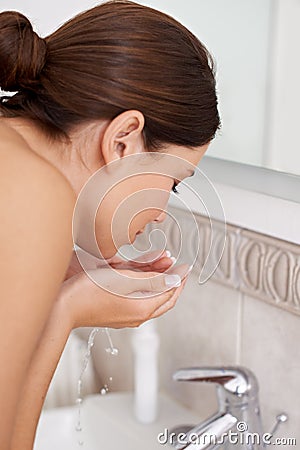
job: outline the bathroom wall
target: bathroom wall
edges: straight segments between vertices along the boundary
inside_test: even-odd
[[[35,29],[40,35],[45,36],[49,34],[55,30],[66,21],[75,15],[85,10],[95,6],[102,2],[95,0],[73,0],[70,2],[62,2],[58,0],[53,0],[50,2],[41,2],[37,0],[1,0],[0,7],[0,12],[8,10],[16,10],[26,15],[32,23]]]
[[[297,150],[293,134],[288,130],[296,130],[298,126],[300,95],[299,83],[300,73],[300,58],[299,51],[300,29],[299,25],[300,11],[300,4],[299,0],[272,0],[275,12],[274,17],[275,21],[273,25],[273,41],[270,70],[269,100],[267,114],[268,120],[266,124],[267,130],[267,141],[265,147],[265,158],[263,164],[271,168],[291,173],[299,174],[300,159],[300,155]]]
[[[174,371],[181,367],[216,365],[243,365],[253,370],[259,380],[262,415],[265,431],[270,431],[275,423],[275,416],[284,410],[291,418],[278,432],[278,437],[296,437],[300,443],[300,410],[299,406],[300,386],[300,246],[261,234],[228,225],[226,246],[221,263],[213,277],[203,285],[198,284],[199,270],[203,260],[198,261],[176,308],[158,320],[161,339],[160,368],[161,372],[161,387],[185,405],[199,411],[199,417],[205,417],[216,409],[215,388],[212,386],[173,382],[171,378]],[[209,227],[208,219],[197,216],[200,232],[203,236]],[[188,233],[189,225],[188,218],[182,234]]]

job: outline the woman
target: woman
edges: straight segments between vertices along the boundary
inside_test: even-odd
[[[35,430],[48,386],[70,331],[79,326],[133,327],[162,314],[174,306],[183,286],[175,275],[162,275],[154,284],[152,275],[167,270],[173,263],[166,252],[157,260],[144,266],[144,272],[135,272],[135,263],[122,267],[118,262],[114,265],[128,277],[139,277],[139,290],[157,293],[146,299],[132,299],[128,283],[121,286],[122,297],[100,287],[73,263],[72,216],[76,199],[87,180],[100,169],[115,161],[123,161],[125,157],[155,152],[177,157],[191,165],[197,165],[219,126],[214,76],[211,58],[205,48],[187,29],[170,17],[152,9],[131,2],[117,1],[102,4],[75,17],[45,39],[38,37],[25,17],[15,12],[0,13],[0,85],[2,90],[14,93],[1,98],[0,138],[1,264],[1,327],[0,368],[1,427],[0,450],[30,450],[33,445]],[[110,225],[115,210],[128,196],[155,188],[169,192],[177,181],[167,176],[152,174],[132,177],[127,185],[116,188],[109,202],[103,202],[97,214],[95,234],[103,258],[110,258],[116,253],[117,247],[111,237]],[[163,208],[149,208],[134,216],[128,230],[128,242],[132,242],[148,222],[164,220]],[[179,181],[188,175],[178,167]],[[144,197],[142,208],[148,200]]]

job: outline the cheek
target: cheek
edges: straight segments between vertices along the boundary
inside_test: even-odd
[[[165,190],[160,190],[152,189],[145,192],[139,206],[139,209],[130,222],[129,231],[131,242],[135,237],[136,233],[144,229],[147,224],[154,221],[166,211],[170,192]]]
[[[138,232],[143,230],[147,224],[155,220],[155,219],[159,213],[159,211],[151,208],[136,214],[134,218],[132,220],[129,226],[129,232],[131,242],[132,240]]]
[[[95,233],[97,244],[102,256],[106,259],[112,257],[116,253],[117,249],[114,243],[112,236],[111,224],[112,224],[113,211],[112,204],[108,201],[104,201],[99,207],[95,219]]]
[[[153,181],[146,186],[141,183],[139,187],[141,190],[136,191],[124,189],[110,192],[105,198],[99,207],[96,217],[96,227],[95,229],[98,245],[103,255],[111,251],[113,252],[124,244],[133,243],[138,232],[143,230],[148,223],[152,222],[160,216],[166,209],[173,181],[169,178],[163,177],[159,177],[159,179]]]

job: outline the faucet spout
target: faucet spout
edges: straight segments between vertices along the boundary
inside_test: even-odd
[[[193,450],[212,450],[218,447],[219,445],[224,443],[224,435],[230,431],[237,421],[237,418],[229,413],[221,413],[213,416],[204,423],[193,428],[187,433],[184,439],[180,439],[180,434],[174,446],[176,450],[192,449]]]
[[[200,450],[204,449],[211,450],[218,447],[220,443],[216,445],[210,442],[209,435],[215,435],[215,440],[218,441],[233,427],[236,422],[241,422],[245,428],[244,431],[249,435],[257,436],[258,438],[251,447],[247,446],[242,440],[238,444],[230,442],[229,438],[225,444],[227,450],[231,449],[238,450],[246,449],[257,450],[263,450],[264,446],[261,440],[262,430],[258,394],[258,383],[256,377],[249,369],[239,366],[233,366],[213,367],[196,367],[181,369],[176,372],[173,376],[174,381],[187,382],[191,382],[212,383],[216,385],[219,406],[217,414],[193,429],[187,434],[191,437],[192,432],[196,440],[199,440],[196,445],[190,443],[191,439],[184,445],[176,447],[179,450],[187,449]],[[206,435],[207,445],[202,441]],[[222,431],[223,426],[226,430]]]
[[[251,371],[243,367],[237,367],[226,366],[222,367],[202,367],[198,368],[196,367],[178,370],[173,376],[174,381],[180,381],[199,382],[214,383],[220,385],[226,392],[239,397],[248,394],[251,390],[251,394],[257,394],[258,388],[256,379]]]

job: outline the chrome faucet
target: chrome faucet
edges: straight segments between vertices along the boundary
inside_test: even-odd
[[[217,385],[217,389],[219,408],[218,412],[204,422],[192,428],[185,434],[185,438],[180,440],[178,436],[174,446],[177,450],[189,449],[190,450],[212,450],[217,448],[237,450],[261,450],[265,447],[262,441],[262,425],[260,413],[258,394],[258,384],[255,375],[249,370],[243,367],[232,367],[198,367],[178,370],[173,376],[174,380],[178,381],[201,382],[213,383]],[[234,435],[233,443],[228,437],[230,430]],[[251,435],[251,439],[245,435]]]

